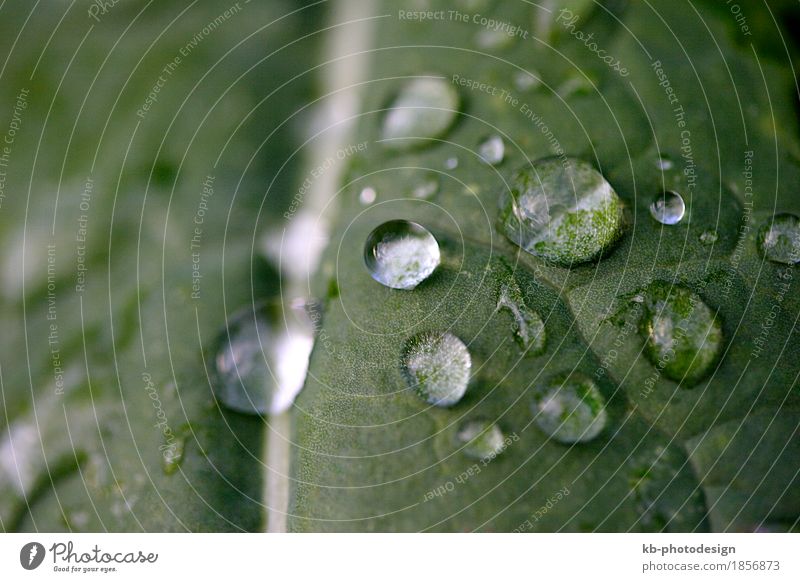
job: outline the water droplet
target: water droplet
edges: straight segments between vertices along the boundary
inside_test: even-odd
[[[621,201],[604,177],[586,162],[573,159],[547,158],[522,169],[514,176],[510,191],[503,191],[500,203],[501,212],[500,217],[507,237],[531,254],[565,265],[588,261],[595,258],[619,238],[622,232],[623,214]]]
[[[656,167],[660,170],[664,171],[672,169],[674,167],[674,163],[667,155],[661,154],[663,155],[658,156],[656,160]]]
[[[760,252],[770,261],[791,265],[800,262],[800,218],[792,214],[785,213],[774,216],[772,220],[762,226],[758,233],[757,241]]]
[[[471,458],[478,460],[493,459],[505,449],[506,443],[502,430],[494,423],[484,419],[474,419],[466,421],[460,426],[456,436],[458,443],[463,446],[462,450],[464,454]]]
[[[440,258],[439,245],[431,233],[419,224],[403,220],[394,220],[382,224],[371,232],[367,239],[364,250],[365,264],[373,279],[390,288],[409,290],[414,288],[431,275],[439,264]]]
[[[540,86],[541,85],[540,76],[536,71],[518,71],[514,74],[513,83],[516,89],[523,92],[529,91]]]
[[[535,356],[540,355],[544,352],[546,344],[546,335],[544,323],[538,313],[528,308],[524,301],[521,290],[509,268],[509,280],[504,282],[501,286],[497,304],[497,310],[505,309],[509,311],[513,318],[513,326],[515,339],[519,345],[528,355]]]
[[[503,50],[508,48],[513,45],[516,38],[514,35],[510,35],[501,29],[484,28],[477,32],[475,36],[475,42],[481,49],[490,50]]]
[[[430,404],[445,407],[454,405],[461,399],[466,391],[471,369],[471,357],[464,343],[452,334],[446,332],[442,334],[426,333],[413,337],[407,342],[402,357],[402,370],[408,385]]]
[[[456,169],[459,165],[459,161],[457,157],[453,156],[454,157],[450,157],[445,160],[444,165],[445,169],[452,170]]]
[[[713,230],[707,230],[701,234],[699,239],[702,244],[707,245],[711,245],[717,242],[719,237],[717,232]]]
[[[395,149],[405,149],[420,145],[420,140],[428,140],[442,136],[454,122],[459,105],[459,96],[452,84],[441,78],[417,78],[407,82],[398,94],[384,117],[381,136],[386,146]]]
[[[438,191],[440,186],[438,178],[434,176],[426,179],[414,187],[412,191],[412,195],[417,198],[424,199],[428,199],[435,195]]]
[[[574,373],[567,376],[556,376],[536,394],[533,408],[536,424],[544,432],[559,442],[566,443],[587,442],[595,438],[605,427],[607,420],[604,398],[592,380],[581,374]]]
[[[505,154],[505,145],[501,136],[497,135],[493,135],[482,140],[478,147],[478,151],[479,155],[483,161],[491,165],[498,165],[503,161]]]
[[[575,96],[587,95],[596,91],[595,85],[592,81],[581,74],[569,78],[562,83],[557,90],[558,95],[565,99]]]
[[[366,187],[361,190],[359,197],[359,202],[363,205],[369,205],[375,202],[377,194],[374,188],[370,187]]]
[[[175,474],[184,459],[186,445],[190,430],[188,425],[184,425],[173,434],[168,435],[161,449],[162,453],[162,470],[167,475]]]
[[[687,288],[659,281],[648,286],[644,291],[644,312],[640,324],[640,332],[646,341],[646,354],[651,363],[670,379],[689,385],[695,384],[709,372],[720,355],[723,341],[721,325],[719,319],[697,294]]]
[[[308,362],[313,344],[314,329],[306,308],[307,302],[295,302],[284,306],[277,304],[260,304],[245,308],[230,318],[227,329],[222,332],[215,361],[216,372],[215,391],[216,397],[225,407],[239,412],[251,414],[278,414],[288,409],[303,386],[308,368]]]
[[[680,222],[683,218],[685,214],[685,203],[681,195],[673,191],[667,191],[658,195],[654,201],[650,204],[649,209],[651,214],[655,220],[664,225],[674,225]]]

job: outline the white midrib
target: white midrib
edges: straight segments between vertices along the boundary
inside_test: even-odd
[[[360,109],[360,85],[365,79],[369,49],[376,20],[373,16],[373,3],[368,1],[332,0],[330,8],[330,30],[320,33],[325,35],[323,55],[330,62],[320,69],[325,96],[318,102],[324,130],[310,142],[304,164],[306,168],[312,168],[329,158],[336,159],[335,153],[348,144],[353,133],[354,120]],[[265,431],[263,481],[264,485],[263,500],[266,507],[266,531],[271,532],[286,532],[290,482],[290,465],[291,411],[270,416]],[[345,162],[341,162],[314,180],[305,195],[302,208],[288,224],[281,240],[311,242],[327,236],[335,205],[330,203],[338,189]],[[287,270],[283,278],[284,286],[282,293],[284,298],[305,297],[308,293],[308,281],[317,269],[322,249],[317,250],[308,245],[305,254],[304,268]],[[297,250],[280,247],[273,259],[279,264],[287,262],[282,257],[297,257]],[[292,236],[290,230],[304,228],[300,236]],[[308,223],[315,225],[316,233],[308,232]],[[309,216],[314,220],[305,221]]]

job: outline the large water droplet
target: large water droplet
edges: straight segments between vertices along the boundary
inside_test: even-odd
[[[497,303],[497,310],[505,309],[509,311],[513,318],[513,327],[515,339],[521,348],[529,355],[535,356],[543,354],[546,344],[546,335],[544,323],[538,313],[528,308],[524,301],[521,289],[511,273],[509,279],[501,285]]]
[[[464,343],[452,334],[447,332],[442,334],[426,333],[413,337],[407,342],[402,357],[402,370],[408,385],[430,404],[445,407],[454,405],[461,399],[466,391],[470,375],[471,357]]]
[[[395,98],[384,118],[381,136],[386,146],[395,149],[404,149],[420,145],[420,139],[427,140],[442,136],[454,122],[459,105],[459,96],[453,85],[441,78],[417,78],[407,82]]]
[[[758,246],[761,253],[769,260],[774,262],[792,265],[800,262],[800,219],[795,215],[786,213],[773,216],[772,220],[762,226],[758,233]]]
[[[500,203],[501,212],[500,217],[506,236],[529,253],[564,265],[588,261],[596,257],[622,234],[623,214],[621,201],[604,177],[587,163],[574,159],[546,158],[522,169],[515,175],[510,192],[504,190]]]
[[[485,460],[494,458],[504,450],[506,445],[505,438],[501,429],[493,422],[483,419],[473,419],[464,422],[459,428],[456,437],[459,444],[463,445],[462,451],[467,456],[477,460]]]
[[[433,273],[440,261],[440,252],[438,243],[431,233],[419,224],[403,220],[394,220],[382,224],[371,232],[366,241],[364,252],[365,263],[373,279],[388,287],[407,290],[414,288]]]
[[[664,225],[674,225],[680,222],[683,218],[685,214],[685,202],[679,193],[672,191],[667,191],[658,195],[654,201],[650,204],[649,209],[651,214],[655,220]]]
[[[222,332],[215,362],[216,372],[215,393],[220,402],[226,407],[236,411],[251,414],[277,414],[288,409],[303,386],[308,367],[308,362],[312,347],[314,330],[304,303],[299,302],[292,305],[262,304],[246,308],[234,315],[229,321],[227,330]]]
[[[498,165],[503,161],[505,154],[505,145],[501,136],[497,135],[493,135],[483,140],[478,146],[478,151],[479,155],[483,161],[491,165]]]
[[[581,374],[574,373],[567,376],[563,375],[554,378],[536,394],[533,409],[537,426],[544,432],[559,442],[566,443],[587,442],[595,438],[605,427],[607,420],[607,413],[605,409],[605,401],[599,390],[592,380]]]
[[[672,380],[689,385],[697,383],[710,371],[720,355],[723,341],[722,330],[719,319],[697,294],[687,288],[659,281],[648,286],[643,293],[644,314],[640,323],[640,332],[646,341],[646,354],[651,363]]]

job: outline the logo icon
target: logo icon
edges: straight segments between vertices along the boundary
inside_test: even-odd
[[[23,568],[27,570],[32,570],[41,565],[45,557],[45,549],[43,545],[37,542],[29,542],[23,546],[20,552],[20,562]]]

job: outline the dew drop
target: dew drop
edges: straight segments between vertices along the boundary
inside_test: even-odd
[[[459,96],[453,85],[441,78],[426,77],[410,80],[400,90],[384,117],[381,136],[386,146],[395,149],[407,149],[419,145],[419,139],[428,140],[441,137],[454,122],[459,105]]]
[[[466,391],[470,375],[471,358],[467,348],[462,341],[447,331],[443,334],[425,333],[411,338],[406,344],[402,357],[402,371],[408,385],[430,404],[443,407],[449,407],[460,401]]]
[[[288,409],[303,386],[308,368],[308,362],[314,340],[314,330],[307,310],[308,302],[299,301],[285,306],[264,303],[245,308],[230,318],[227,329],[222,332],[218,342],[219,346],[215,360],[216,375],[215,392],[217,399],[226,407],[235,411],[250,414],[278,414]]]
[[[498,165],[503,161],[505,154],[505,145],[501,136],[497,135],[493,135],[483,140],[478,146],[478,151],[479,155],[484,162],[491,165]]]
[[[411,194],[416,198],[423,199],[428,199],[435,195],[439,190],[440,185],[437,177],[433,176],[425,179],[414,187]]]
[[[453,156],[454,157],[450,157],[445,160],[444,165],[445,169],[449,170],[453,170],[457,168],[459,164],[459,161],[457,157]]]
[[[475,42],[479,48],[487,50],[503,50],[508,48],[514,44],[516,37],[507,33],[501,29],[483,28],[475,34]]]
[[[696,293],[682,286],[674,286],[662,281],[655,281],[642,292],[644,312],[640,324],[640,333],[646,341],[645,353],[652,364],[662,371],[664,375],[675,381],[690,385],[697,383],[712,369],[721,352],[723,341],[721,324],[718,318]]]
[[[511,275],[509,281],[504,282],[501,286],[496,308],[498,311],[504,309],[509,311],[513,318],[513,328],[515,340],[527,355],[535,356],[540,355],[544,352],[546,344],[546,335],[544,323],[539,314],[527,307],[518,284]]]
[[[431,233],[419,224],[403,220],[394,220],[382,224],[372,231],[367,238],[364,250],[364,262],[373,279],[389,288],[409,290],[413,289],[433,273],[440,261],[440,252],[438,243]]]
[[[797,264],[800,260],[800,219],[795,215],[786,213],[773,216],[772,220],[762,226],[758,233],[757,241],[760,252],[769,260],[773,262],[791,265]]]
[[[517,71],[513,77],[513,84],[518,91],[524,92],[529,91],[538,87],[541,85],[540,76],[536,71]]]
[[[673,191],[666,191],[656,197],[649,207],[650,212],[654,219],[660,223],[666,225],[674,225],[680,222],[683,218],[685,214],[685,203],[681,195]]]
[[[514,176],[510,191],[503,191],[500,202],[500,219],[507,237],[529,253],[560,264],[580,263],[594,259],[620,237],[623,225],[623,211],[620,199],[605,178],[588,163],[574,159],[546,158],[522,169]]]
[[[717,242],[719,237],[718,233],[714,230],[706,230],[700,235],[699,239],[702,244],[707,245],[711,245]]]
[[[605,408],[605,401],[599,390],[592,380],[581,374],[556,376],[536,394],[533,409],[536,424],[542,431],[558,441],[564,443],[588,442],[598,436],[607,423],[607,414]]]
[[[655,163],[658,169],[664,171],[671,170],[674,166],[674,162],[668,156],[661,154],[663,155],[658,156]]]
[[[501,453],[506,447],[505,438],[501,429],[493,422],[483,419],[473,419],[463,422],[456,435],[457,443],[463,446],[462,450],[465,455],[476,460],[485,460],[492,459]]]
[[[369,205],[375,202],[377,194],[374,188],[370,187],[364,187],[359,194],[359,202],[363,205]]]

